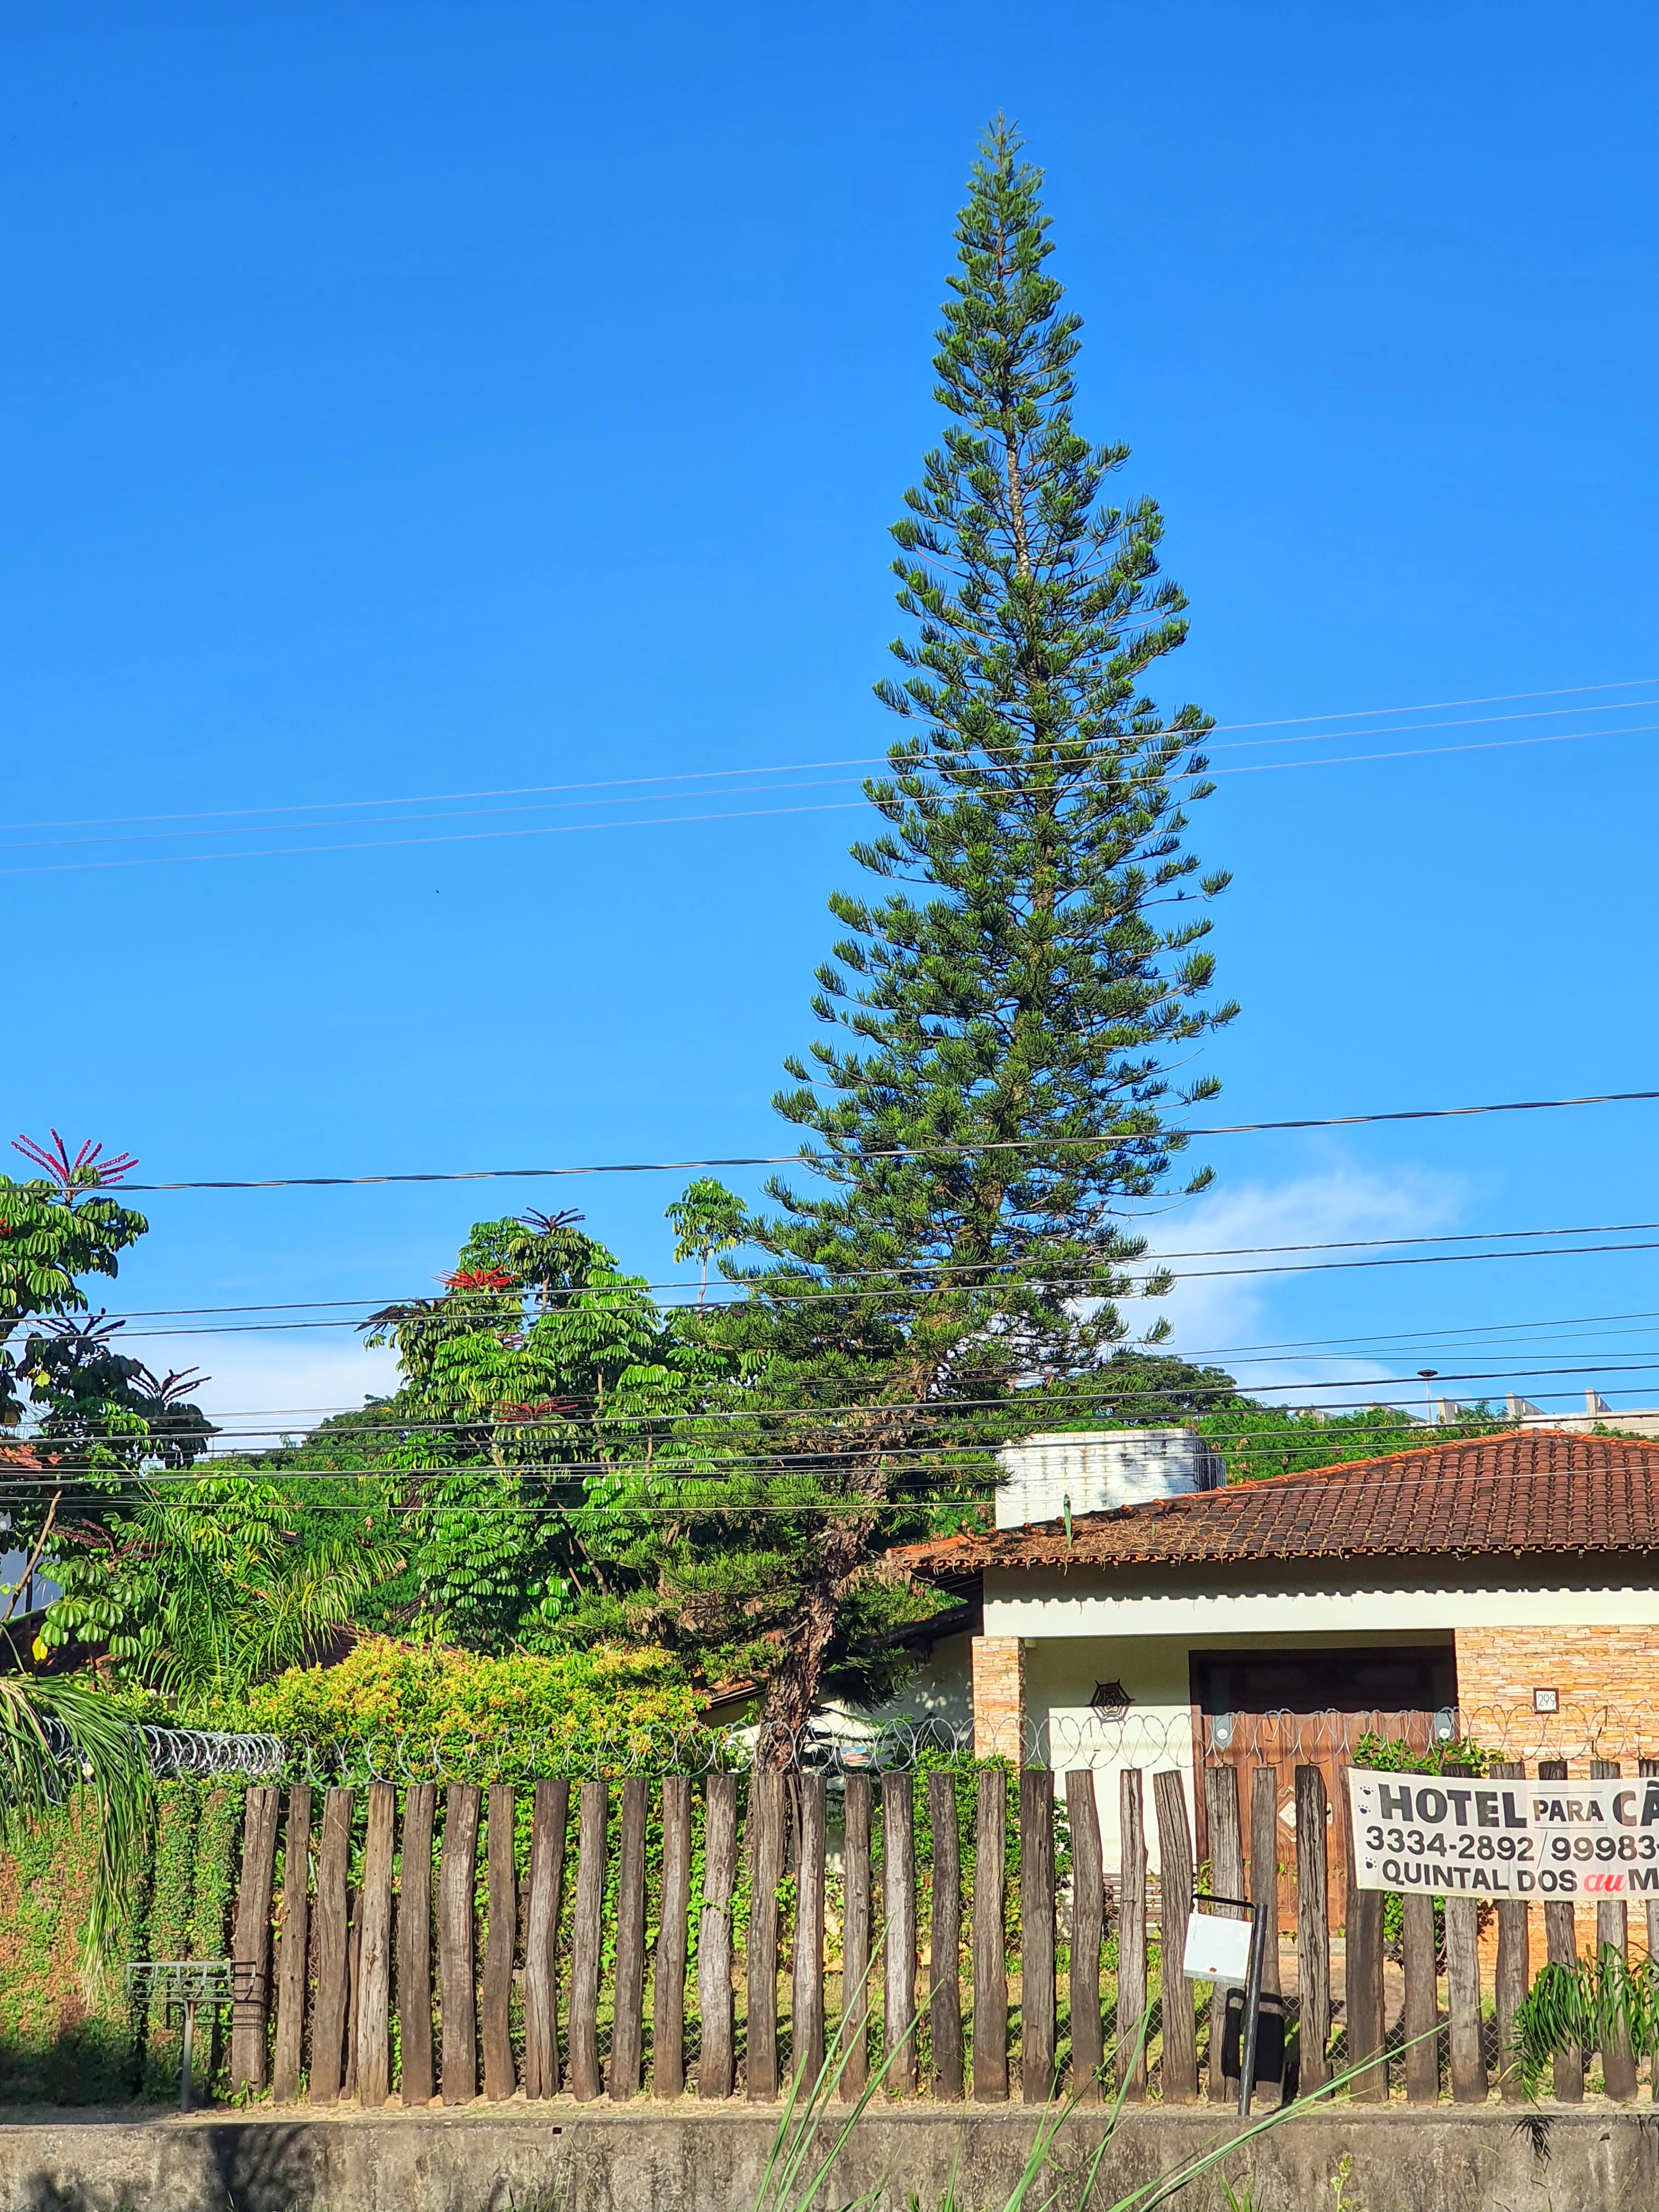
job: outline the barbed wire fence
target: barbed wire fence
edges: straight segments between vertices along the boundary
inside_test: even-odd
[[[1425,1761],[1448,1751],[1535,1766],[1553,1760],[1583,1768],[1591,1759],[1638,1762],[1659,1753],[1659,1712],[1585,1702],[1550,1714],[1492,1705],[1446,1708],[1434,1714],[1335,1710],[1196,1715],[1187,1710],[1057,1710],[976,1734],[972,1721],[904,1717],[874,1726],[823,1720],[793,1734],[765,1725],[625,1726],[605,1731],[390,1729],[325,1743],[146,1723],[141,1731],[152,1774],[158,1779],[224,1779],[361,1787],[379,1780],[396,1784],[682,1778],[779,1767],[839,1779],[850,1773],[915,1772],[936,1765],[1000,1759],[1010,1766],[1146,1770],[1226,1764],[1331,1766],[1357,1763],[1364,1738],[1406,1747]]]

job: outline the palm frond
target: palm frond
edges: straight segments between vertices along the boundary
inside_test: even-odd
[[[105,1693],[82,1681],[0,1676],[0,1846],[13,1844],[50,1811],[65,1803],[73,1788],[82,1783],[93,1792],[100,1820],[100,1848],[84,1936],[84,1960],[90,1969],[101,1964],[147,1847],[152,1786],[143,1741],[137,1729],[114,1708]]]

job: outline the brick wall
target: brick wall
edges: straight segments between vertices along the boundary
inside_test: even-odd
[[[1458,1629],[1455,1637],[1460,1710],[1473,1736],[1495,1747],[1507,1731],[1513,1756],[1531,1756],[1547,1737],[1558,1741],[1578,1771],[1588,1747],[1614,1759],[1659,1755],[1659,1627],[1611,1625]],[[1534,1712],[1534,1691],[1543,1686],[1558,1691],[1560,1713],[1553,1721]]]
[[[1023,1642],[1018,1637],[991,1637],[981,1635],[972,1638],[972,1688],[975,1755],[980,1759],[1003,1756],[1018,1764],[1022,1761],[1024,1673]]]

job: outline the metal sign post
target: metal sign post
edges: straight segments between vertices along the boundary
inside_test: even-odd
[[[1186,1978],[1213,1981],[1218,1996],[1224,1986],[1243,1987],[1243,2006],[1238,2110],[1241,2118],[1249,2117],[1255,2073],[1263,1958],[1264,1924],[1252,1901],[1199,1892],[1194,1897],[1194,1910],[1188,1923],[1182,1966]],[[1219,1905],[1246,1915],[1244,1922],[1198,1912],[1199,1905]],[[1223,2033],[1212,2002],[1211,2035]]]
[[[183,2015],[179,2110],[191,2110],[193,2087],[193,2048],[196,2014],[198,2007],[217,2008],[249,2001],[255,1993],[258,1970],[252,1961],[143,1960],[128,1965],[125,1978],[130,1999],[148,1999],[160,1993],[164,1998],[169,2015],[176,2010]]]

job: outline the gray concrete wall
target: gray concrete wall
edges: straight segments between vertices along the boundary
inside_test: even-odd
[[[556,2101],[530,2112],[373,2114],[50,2117],[0,2124],[0,2205],[7,2212],[750,2212],[756,2205],[777,2114],[735,2106],[615,2112]],[[1491,2107],[1469,2111],[1310,2110],[1231,2154],[1225,2177],[1256,2212],[1650,2212],[1659,2206],[1659,2118],[1650,2111],[1544,2107],[1525,2118]],[[1034,2135],[1035,2117],[1019,2109],[961,2114],[889,2107],[860,2124],[818,2203],[833,2209],[875,2189],[890,2212],[937,2212],[954,2167],[962,2212],[1000,2212],[1016,2185]],[[1099,2212],[1184,2158],[1226,2139],[1235,2124],[1217,2113],[1130,2112],[1104,2158],[1090,2203]],[[1077,2206],[1082,2170],[1099,2138],[1099,2121],[1073,2117],[1055,2147],[1067,2179],[1055,2211]],[[1220,2179],[1209,2177],[1173,2199],[1188,2212],[1221,2212]]]

